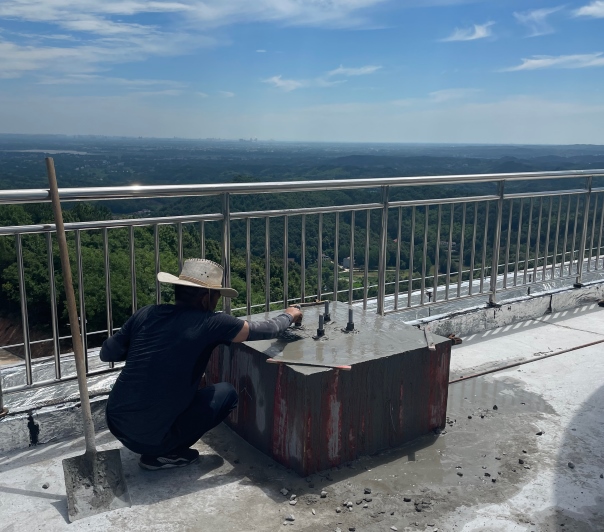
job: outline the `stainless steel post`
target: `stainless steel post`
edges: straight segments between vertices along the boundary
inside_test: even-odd
[[[103,251],[104,263],[105,285],[106,318],[107,330],[108,337],[112,337],[113,333],[112,305],[111,288],[110,263],[108,236],[108,229],[104,228],[102,233],[103,237]],[[114,367],[114,363],[110,362],[108,367],[113,368]]]
[[[367,209],[366,214],[366,231],[364,261],[364,272],[363,295],[363,309],[366,310],[367,308],[368,288],[369,280],[368,282],[369,262],[370,233],[370,221],[371,211]]]
[[[381,189],[382,211],[382,215],[380,241],[378,275],[377,313],[381,315],[385,315],[385,274],[387,258],[386,256],[387,250],[387,233],[389,202],[389,187],[384,185]]]
[[[251,315],[251,219],[246,217],[246,309],[247,315]]]
[[[222,232],[222,265],[224,269],[224,287],[230,287],[231,281],[231,266],[230,255],[231,251],[230,232],[230,193],[223,193],[222,198],[222,213],[223,217]],[[223,298],[223,309],[226,314],[231,314],[231,298]]]
[[[544,260],[542,272],[542,280],[545,281],[546,279],[546,275],[548,264],[549,245],[550,237],[551,225],[552,211],[554,198],[550,196],[549,201],[548,218],[547,225],[545,245],[544,252]]]
[[[336,301],[338,300],[338,292],[339,270],[339,255],[338,251],[339,245],[339,212],[335,212],[335,224],[334,247],[334,258],[333,262],[334,266],[334,279],[333,300]]]
[[[53,248],[52,239],[52,233],[48,232],[46,234],[49,282],[51,313],[51,322],[53,346],[53,351],[55,367],[55,378],[60,380],[61,376],[59,331],[57,311],[57,303],[55,277]]]
[[[518,224],[515,256],[514,279],[514,286],[517,286],[517,281],[519,264],[520,256],[520,248],[522,228],[523,217],[524,203],[524,199],[520,199],[520,207]]]
[[[482,249],[482,253],[480,275],[480,287],[479,289],[480,293],[484,293],[484,284],[486,273],[487,247],[488,243],[489,227],[489,218],[490,202],[487,200],[485,208],[485,223],[483,236]]]
[[[160,250],[159,229],[159,225],[155,223],[154,228],[154,248],[155,270],[155,275],[156,297],[156,304],[161,304],[161,283],[157,280],[157,276],[160,271]]]
[[[137,290],[136,269],[135,246],[134,226],[130,226],[129,229],[130,262],[131,278],[131,297],[132,313],[134,314],[137,310]],[[181,265],[179,265],[179,273],[181,268]]]
[[[85,298],[84,276],[83,269],[83,261],[81,243],[81,230],[75,230],[75,246],[78,276],[78,290],[80,313],[79,313],[81,337],[85,360],[86,372],[88,372],[87,330],[87,324]]]
[[[592,221],[592,225],[590,241],[589,250],[588,256],[587,271],[591,271],[591,267],[593,252],[594,241],[595,235],[595,230],[597,214],[598,200],[598,196],[595,196],[594,203],[594,212]]]
[[[265,219],[265,310],[266,312],[270,311],[271,287],[270,257],[270,218],[267,216]]]
[[[402,216],[402,207],[398,207],[398,212],[397,239],[397,251],[395,265],[395,278],[394,301],[394,310],[398,310],[398,305],[400,285],[400,258],[401,250]]]
[[[283,245],[283,304],[284,308],[287,308],[289,299],[288,294],[289,267],[288,246],[289,235],[289,231],[288,216],[284,216],[284,222]]]
[[[530,201],[529,210],[529,218],[527,232],[527,238],[525,250],[525,259],[523,277],[523,284],[526,284],[527,280],[528,268],[530,253],[531,238],[532,228],[532,224],[534,205],[534,198],[531,197]]]
[[[178,261],[178,267],[179,275],[182,270],[183,264],[183,226],[180,221],[177,225],[177,245],[178,251],[177,249]]]
[[[301,268],[301,281],[300,294],[301,303],[304,303],[306,299],[306,233],[306,215],[303,214],[301,217],[301,256],[300,260]]]
[[[24,275],[24,267],[22,241],[22,234],[16,234],[16,243],[17,263],[19,286],[20,297],[21,317],[23,333],[24,347],[24,354],[26,370],[26,384],[31,385],[33,381],[32,372],[30,335],[28,318],[27,299]]]
[[[507,289],[507,279],[509,271],[510,249],[511,239],[512,225],[513,211],[514,201],[510,199],[510,203],[507,236],[506,241],[506,255],[504,267],[503,285],[502,286],[503,290]]]
[[[433,284],[433,301],[437,303],[438,297],[439,270],[440,254],[440,238],[441,234],[442,214],[442,205],[438,204],[437,225],[436,245],[435,252],[434,271]]]
[[[351,211],[351,222],[350,247],[349,270],[349,290],[348,303],[352,304],[354,297],[354,250],[355,216],[355,211]]]
[[[428,230],[429,228],[429,206],[425,204],[424,217],[424,234],[423,249],[422,262],[421,283],[420,300],[420,304],[423,305],[425,296],[427,267],[426,263],[427,259]]]
[[[323,263],[323,215],[321,212],[318,217],[318,241],[317,274],[317,300],[322,300],[323,278],[323,273],[322,269]]]
[[[409,257],[408,280],[408,290],[407,307],[411,307],[411,302],[413,286],[414,257],[415,245],[415,237],[416,215],[416,207],[413,205],[412,210],[411,231],[410,240]]]
[[[558,197],[558,206],[556,226],[556,230],[554,242],[554,248],[552,265],[551,270],[551,279],[553,280],[555,277],[555,273],[557,261],[559,239],[560,225],[562,201],[562,197]]]
[[[560,267],[560,273],[559,275],[561,279],[564,275],[565,266],[566,258],[566,253],[568,238],[568,234],[570,215],[571,196],[567,196],[567,206],[565,224],[565,231],[564,235],[563,244],[562,257]]]
[[[200,225],[200,256],[203,260],[204,259],[206,258],[205,247],[206,247],[205,242],[206,239],[205,234],[205,222],[201,220]]]
[[[477,232],[478,210],[478,204],[476,201],[474,204],[473,231],[470,264],[470,268],[469,285],[468,295],[472,296],[473,292],[473,287],[475,264],[476,246]]]
[[[466,218],[467,204],[463,202],[462,213],[462,221],[460,239],[460,244],[458,264],[458,270],[457,293],[457,297],[461,297],[461,286],[463,279],[464,253],[465,234]]]
[[[498,272],[498,266],[500,250],[501,229],[502,223],[503,205],[504,197],[505,181],[500,181],[498,184],[498,194],[499,198],[497,202],[497,216],[493,246],[493,252],[491,272],[489,303],[491,305],[496,305],[497,282]]]
[[[586,180],[586,187],[587,191],[585,197],[585,201],[583,215],[583,225],[580,248],[580,254],[577,263],[577,275],[575,285],[582,285],[582,277],[585,253],[589,214],[592,189],[592,183],[593,177],[589,176]]]
[[[452,203],[450,209],[450,215],[449,238],[448,244],[447,263],[446,281],[445,292],[445,300],[449,300],[449,293],[451,272],[452,250],[453,239],[454,217],[454,210],[456,204]]]

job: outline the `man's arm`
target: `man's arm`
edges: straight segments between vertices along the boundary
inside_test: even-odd
[[[289,327],[293,323],[299,323],[302,319],[302,312],[297,308],[293,307],[289,307],[280,315],[272,319],[259,322],[251,322],[245,321],[241,330],[231,342],[238,343],[246,341],[263,340],[275,338]]]
[[[104,341],[100,353],[100,359],[105,362],[117,362],[126,360],[129,346],[132,326],[132,316],[118,332]]]

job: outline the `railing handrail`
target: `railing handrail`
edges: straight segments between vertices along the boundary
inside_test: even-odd
[[[59,188],[60,201],[92,201],[155,198],[162,197],[207,196],[226,194],[254,194],[321,191],[347,189],[377,188],[387,186],[450,185],[477,182],[486,183],[490,182],[572,178],[604,176],[604,168],[594,170],[578,170],[543,172],[474,174],[437,176],[422,176],[331,180],[293,181],[282,181],[247,183],[232,183],[185,185],[139,185],[108,187]],[[51,202],[48,189],[0,190],[0,204],[18,204]]]

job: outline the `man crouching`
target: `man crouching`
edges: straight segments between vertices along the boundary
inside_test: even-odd
[[[141,455],[139,465],[145,469],[154,470],[185,466],[197,460],[200,453],[191,447],[202,435],[222,422],[237,405],[238,397],[232,385],[224,383],[198,388],[214,347],[224,344],[275,338],[293,323],[301,321],[302,313],[296,308],[291,307],[275,318],[260,322],[248,322],[214,310],[221,297],[237,298],[237,290],[222,286],[223,268],[214,262],[203,259],[190,259],[185,261],[179,277],[163,272],[158,273],[158,281],[175,284],[175,304],[151,305],[137,310],[118,332],[104,341],[100,354],[101,360],[107,362],[126,361],[109,395],[106,412],[107,424],[113,435],[132,451]]]

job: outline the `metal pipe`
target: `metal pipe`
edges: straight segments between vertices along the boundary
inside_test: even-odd
[[[351,227],[350,242],[349,275],[349,288],[348,303],[352,305],[354,294],[353,295],[354,287],[354,240],[355,218],[355,211],[351,211],[351,222],[350,229]]]
[[[154,248],[155,270],[155,276],[156,298],[156,304],[161,304],[161,285],[157,277],[160,270],[160,249],[159,230],[159,226],[156,224],[154,227]]]
[[[80,326],[80,332],[81,336],[85,362],[86,372],[88,372],[88,359],[87,326],[84,279],[83,268],[83,262],[81,244],[81,234],[79,230],[75,230],[75,250],[78,274],[78,290],[80,313],[79,312]]]
[[[478,203],[474,203],[473,231],[472,243],[471,254],[470,267],[469,288],[468,295],[472,296],[473,292],[473,286],[475,266],[475,258],[476,244],[477,234],[478,212]]]
[[[203,260],[204,259],[206,258],[206,254],[205,250],[206,246],[205,227],[205,221],[201,221],[200,224],[200,256]]]
[[[570,216],[570,212],[571,198],[569,195],[567,203],[567,207],[565,223],[565,230],[563,244],[563,249],[562,258],[560,266],[560,278],[564,277],[564,271],[566,259],[566,253],[568,237],[569,222]]]
[[[413,285],[414,258],[415,246],[415,237],[416,215],[416,207],[412,207],[411,235],[410,236],[409,260],[408,279],[408,288],[407,307],[411,307],[411,300]]]
[[[445,293],[445,300],[449,300],[450,277],[451,269],[451,259],[453,238],[454,216],[454,212],[455,204],[452,203],[451,206],[450,216],[449,237],[448,247],[447,262],[446,282]]]
[[[494,239],[493,252],[491,271],[490,289],[489,304],[494,305],[496,304],[497,281],[499,257],[500,251],[503,208],[505,181],[498,182],[498,191],[499,199],[497,203],[497,214]],[[484,254],[486,243],[487,231],[485,228],[485,241],[483,247],[483,252]],[[487,210],[487,221],[484,226],[488,228],[488,208]],[[486,257],[485,253],[482,257]],[[483,266],[485,261],[483,259]]]
[[[592,178],[590,175],[586,180],[586,185],[587,191],[585,195],[583,217],[583,224],[580,247],[580,260],[577,261],[577,271],[576,284],[582,284],[582,276],[585,254],[588,224],[590,205],[592,190]]]
[[[558,200],[558,207],[556,227],[556,231],[554,245],[553,259],[552,263],[551,272],[551,279],[553,280],[555,277],[555,273],[557,261],[558,248],[560,227],[561,210],[562,202],[562,196]]]
[[[530,253],[530,249],[532,226],[532,222],[534,206],[534,200],[535,199],[531,198],[529,208],[529,219],[527,231],[527,238],[525,252],[525,260],[523,278],[523,284],[527,284],[527,276],[528,266]]]
[[[16,250],[19,288],[21,316],[24,344],[24,354],[26,370],[26,384],[31,385],[33,381],[32,373],[31,354],[30,335],[28,318],[27,299],[24,272],[23,250],[22,243],[22,235],[16,234]]]
[[[224,287],[230,287],[231,283],[231,243],[230,238],[231,234],[230,227],[230,197],[229,193],[224,193],[222,196],[222,212],[223,218],[222,231],[222,265],[224,269]],[[226,314],[231,314],[231,298],[223,298],[223,309]]]
[[[540,240],[542,220],[543,206],[543,198],[540,198],[539,207],[539,215],[537,235],[536,241],[535,256],[533,268],[533,282],[537,282],[537,273],[539,257]]]
[[[49,281],[49,286],[51,313],[51,323],[54,361],[55,365],[55,378],[60,380],[61,376],[59,330],[57,308],[56,285],[55,281],[54,258],[51,232],[46,234]]]
[[[397,310],[398,306],[400,283],[400,265],[401,243],[402,221],[402,209],[400,206],[398,209],[397,250],[395,264],[395,276],[394,299],[394,309]]]
[[[248,218],[246,221],[246,306],[247,316],[251,315],[251,219]]]
[[[510,249],[511,238],[512,224],[513,210],[514,200],[510,200],[510,204],[508,226],[506,242],[506,257],[504,266],[503,289],[505,290],[507,287],[507,279],[509,271]]]
[[[594,207],[594,212],[592,221],[592,225],[589,250],[588,258],[587,271],[591,271],[591,265],[593,253],[593,249],[595,233],[595,229],[597,214],[598,200],[598,196],[595,196]]]
[[[438,298],[439,267],[440,251],[440,237],[441,233],[442,213],[442,205],[438,205],[437,224],[436,246],[435,251],[434,273],[433,286],[433,301],[436,302]]]
[[[338,286],[339,276],[339,255],[338,251],[339,247],[339,212],[335,212],[335,224],[334,247],[334,262],[333,260],[334,268],[334,277],[333,300],[337,301]]]
[[[177,245],[178,267],[178,271],[180,275],[183,265],[183,227],[180,221],[177,225]],[[133,232],[133,228],[131,226],[131,232]]]
[[[414,186],[455,184],[479,182],[497,182],[503,179],[516,181],[566,178],[604,175],[604,169],[549,172],[535,172],[487,174],[465,174],[445,176],[424,176],[330,180],[242,183],[231,183],[192,185],[162,185],[144,186],[136,185],[117,187],[88,187],[59,189],[60,201],[91,201],[125,199],[169,197],[206,196],[226,194],[251,194],[320,191],[328,190],[372,188],[384,186]],[[4,191],[0,192],[0,204],[10,204],[51,202],[48,189],[25,189],[21,190]]]
[[[287,309],[289,300],[288,293],[289,263],[288,250],[289,225],[288,222],[289,219],[288,216],[284,216],[284,221],[283,246],[283,306]]]
[[[270,260],[270,218],[266,216],[265,223],[265,311],[268,312],[270,311],[271,298],[271,283]]]
[[[317,300],[322,300],[323,276],[322,268],[323,260],[323,215],[321,212],[318,219],[318,247],[317,284],[318,282],[317,291]]]
[[[520,199],[520,207],[518,224],[515,257],[514,280],[514,286],[517,286],[517,282],[518,272],[520,257],[520,251],[521,237],[523,216],[524,204],[524,199]]]
[[[135,245],[134,228],[132,225],[130,228],[129,240],[130,254],[131,288],[131,295],[132,315],[136,312],[138,307],[137,300],[137,287],[136,266]],[[180,264],[179,269],[179,274],[182,265]]]
[[[113,333],[112,305],[111,288],[110,261],[108,237],[108,229],[104,228],[102,233],[103,239],[103,253],[104,263],[105,285],[106,321],[107,325],[108,337],[111,337]],[[114,363],[110,362],[108,367],[114,367]]]
[[[363,295],[363,309],[366,310],[367,309],[368,287],[369,256],[370,236],[370,215],[371,211],[367,211],[366,216],[366,230],[364,262],[364,272]]]
[[[380,239],[379,257],[378,264],[378,283],[377,306],[377,313],[383,316],[385,312],[386,271],[387,261],[388,219],[389,209],[389,186],[382,186],[381,191],[381,198],[383,206],[382,213]]]
[[[302,303],[304,303],[306,299],[306,215],[302,215],[301,220],[301,260],[300,258],[301,266],[301,293],[300,298]]]
[[[424,232],[423,253],[422,264],[421,287],[420,304],[423,306],[424,302],[426,283],[426,275],[427,267],[426,269],[427,251],[428,238],[429,218],[429,207],[430,206],[426,205],[424,215]]]
[[[489,219],[489,215],[490,203],[486,201],[485,210],[485,224],[483,237],[482,248],[482,256],[480,274],[480,287],[479,289],[480,293],[484,293],[484,283],[486,271],[486,264],[487,251],[488,239]]]
[[[461,297],[461,286],[463,279],[464,253],[465,234],[466,216],[467,205],[464,203],[462,207],[462,220],[460,240],[460,244],[458,264],[458,271],[457,294],[457,298]]]
[[[604,225],[604,198],[603,200],[603,206],[601,215],[601,219],[599,233],[598,244],[596,260],[596,266],[598,270],[599,266],[600,255],[602,246],[602,240]],[[604,268],[604,263],[603,266]]]
[[[544,260],[542,272],[542,280],[546,280],[546,273],[548,265],[548,261],[549,245],[550,238],[551,222],[553,203],[553,198],[549,198],[549,203],[548,216],[547,227],[545,244],[544,253]]]
[[[571,247],[571,254],[569,264],[569,276],[572,276],[575,254],[575,250],[577,230],[577,224],[579,213],[579,208],[580,198],[577,198],[576,200],[574,221],[573,222],[573,235]]]

